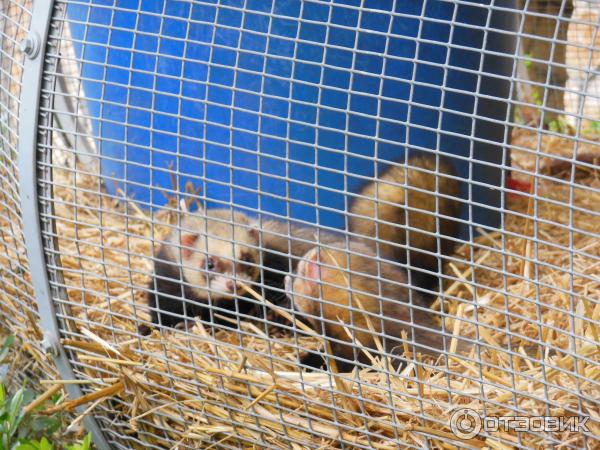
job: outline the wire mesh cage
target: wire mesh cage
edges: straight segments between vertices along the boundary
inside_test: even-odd
[[[20,344],[15,347],[10,363],[3,366],[0,376],[3,383],[12,389],[14,384],[20,384],[24,378],[37,379],[42,376],[52,376],[55,372],[54,366],[45,358],[41,343],[43,334],[39,327],[39,315],[35,304],[33,288],[23,235],[23,224],[20,205],[17,160],[19,113],[21,104],[22,80],[24,58],[19,43],[27,35],[31,14],[31,3],[26,1],[12,1],[2,3],[0,17],[0,161],[0,295],[2,299],[2,314],[0,318],[0,328],[5,332],[10,332],[18,337]]]
[[[0,226],[3,326],[16,330],[41,362],[53,361],[61,377],[77,379],[63,408],[81,408],[100,448],[395,448],[400,447],[596,448],[599,440],[599,242],[600,6],[592,1],[263,1],[61,1],[8,2],[2,11],[2,148]]]

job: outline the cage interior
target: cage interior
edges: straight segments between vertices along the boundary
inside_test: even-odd
[[[218,2],[55,2],[48,40],[38,129],[48,138],[39,141],[39,202],[47,266],[63,347],[85,393],[101,392],[92,413],[114,447],[193,448],[203,445],[224,448],[398,448],[464,446],[501,448],[594,447],[598,442],[599,335],[600,95],[600,7],[588,1],[538,2],[518,2]],[[27,276],[21,275],[19,226],[13,165],[0,167],[0,241],[6,250],[0,258],[7,310],[19,312],[3,320],[32,342],[41,338]],[[458,435],[449,421],[458,406],[491,417],[520,416],[589,417],[586,430],[483,430],[477,435]],[[7,127],[18,119],[18,94],[11,86],[20,69],[14,34],[2,47],[2,123]],[[2,157],[16,160],[13,127],[2,130]],[[21,19],[3,10],[4,34]]]

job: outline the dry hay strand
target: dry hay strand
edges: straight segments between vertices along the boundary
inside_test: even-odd
[[[18,194],[16,189],[17,181],[16,169],[6,155],[0,155],[0,214],[0,339],[4,339],[5,334],[14,335],[17,339],[13,345],[10,360],[10,367],[3,381],[11,390],[18,388],[24,378],[38,379],[41,374],[55,374],[55,368],[47,359],[41,349],[40,343],[43,337],[42,332],[39,328],[39,315],[37,311],[23,235]]]
[[[98,188],[99,179],[56,168],[54,193],[57,237],[70,308],[62,310],[71,320],[64,344],[71,354],[87,395],[99,404],[97,414],[111,416],[113,431],[170,449],[179,443],[196,447],[203,443],[249,446],[262,442],[277,448],[332,447],[349,446],[391,449],[401,444],[442,448],[465,442],[454,440],[447,422],[451,411],[459,405],[492,415],[577,415],[578,410],[591,417],[587,424],[593,437],[600,435],[597,393],[600,380],[598,329],[600,318],[598,263],[600,248],[596,215],[600,206],[600,181],[595,173],[574,189],[541,180],[535,209],[538,223],[532,227],[527,199],[515,198],[505,221],[505,235],[484,233],[473,250],[477,268],[469,264],[471,249],[466,245],[456,251],[463,262],[452,263],[446,271],[457,279],[448,285],[443,306],[447,315],[445,330],[482,342],[467,356],[454,356],[436,365],[410,363],[398,374],[361,370],[350,374],[300,373],[296,364],[303,349],[320,349],[322,338],[298,330],[296,337],[281,333],[269,336],[258,324],[242,322],[241,330],[214,330],[198,321],[184,330],[155,331],[148,337],[138,336],[138,323],[149,319],[143,294],[151,269],[152,242],[165,235],[171,218],[165,210],[154,215],[132,206],[133,200],[111,197]],[[515,445],[543,448],[548,444],[540,434],[507,430],[475,438],[466,444],[498,448]],[[584,437],[577,432],[553,432],[552,438],[573,446],[584,446]],[[115,396],[109,401],[102,396],[108,392]],[[576,208],[567,207],[572,196]]]
[[[596,142],[581,141],[573,137],[550,134],[524,129],[515,129],[512,134],[511,147],[511,157],[513,166],[519,169],[515,174],[517,178],[527,178],[540,173],[547,176],[552,176],[558,179],[562,177],[569,179],[572,166],[575,166],[575,178],[586,177],[596,174],[597,177],[597,171],[586,166],[578,164],[580,162],[597,166],[600,165],[600,145]],[[574,165],[564,159],[578,162]]]

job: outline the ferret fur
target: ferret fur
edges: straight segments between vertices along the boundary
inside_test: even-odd
[[[408,158],[407,166],[389,166],[377,180],[368,183],[358,192],[361,196],[354,200],[350,209],[352,215],[349,226],[351,232],[373,239],[378,238],[381,242],[375,243],[383,257],[403,263],[409,262],[410,266],[438,273],[438,256],[419,251],[438,253],[438,238],[432,235],[417,231],[421,230],[454,238],[458,235],[459,229],[458,223],[451,219],[458,216],[459,212],[459,185],[458,181],[444,175],[455,175],[452,167],[446,160],[440,157],[438,166],[435,155],[420,155]],[[431,285],[436,278],[417,270],[411,272],[413,284],[422,284]],[[443,255],[448,255],[454,248],[454,240],[441,238],[439,252]],[[407,261],[407,250],[394,244],[408,244],[410,261]],[[439,219],[439,231],[436,214],[448,217]],[[416,230],[407,231],[407,225]],[[422,172],[422,168],[435,173]],[[452,198],[445,198],[435,194],[441,194]],[[406,209],[406,206],[417,210]]]
[[[432,316],[432,312],[417,308],[412,305],[424,307],[427,301],[414,289],[411,296],[407,285],[407,273],[387,261],[377,262],[374,248],[362,242],[350,240],[348,252],[345,242],[334,243],[335,250],[317,246],[310,250],[299,263],[295,275],[286,277],[285,285],[295,311],[317,331],[330,339],[333,354],[336,358],[338,370],[347,372],[358,362],[369,364],[370,361],[359,347],[358,341],[371,352],[377,353],[375,334],[370,332],[369,321],[380,340],[386,353],[396,355],[393,361],[396,366],[402,363],[400,356],[403,350],[402,331],[406,331],[410,350],[414,331],[414,341],[417,352],[436,355],[444,348],[444,340],[439,328]],[[312,366],[319,365],[320,360],[310,353],[300,363]],[[347,330],[354,336],[349,336]]]

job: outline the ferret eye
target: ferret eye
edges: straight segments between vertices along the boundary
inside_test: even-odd
[[[206,265],[207,263],[207,270],[214,270],[215,266],[213,259],[209,257],[207,260]]]

